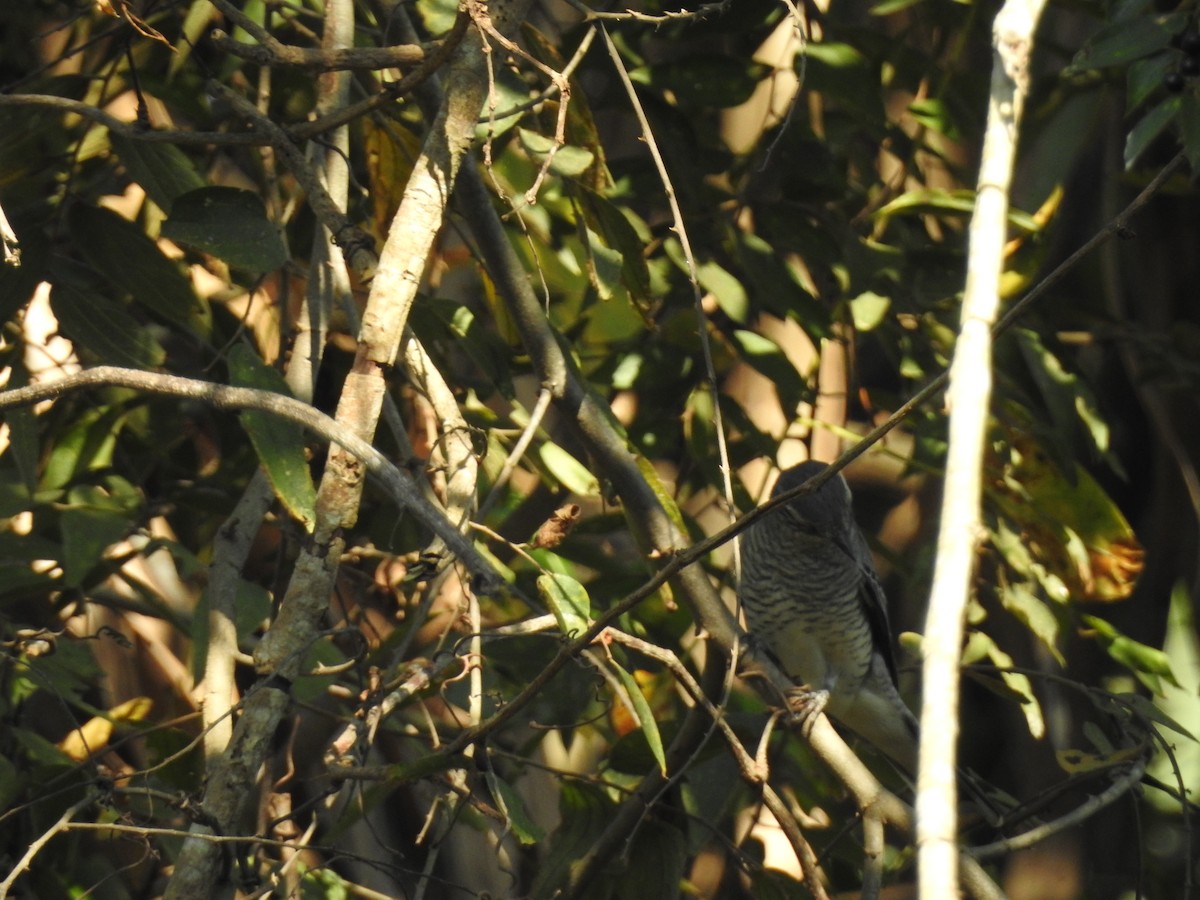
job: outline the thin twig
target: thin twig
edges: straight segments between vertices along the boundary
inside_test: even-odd
[[[4,900],[17,879],[24,874],[35,857],[54,836],[69,829],[71,822],[78,813],[96,801],[97,797],[95,793],[90,792],[81,799],[66,809],[55,823],[30,843],[27,849],[0,884],[0,900]]]
[[[720,396],[709,334],[709,323],[703,307],[703,291],[699,282],[697,266],[680,205],[668,171],[654,136],[652,128],[622,59],[607,30],[602,25],[601,30],[609,56],[612,61],[642,130],[642,135],[651,155],[663,186],[672,216],[674,230],[680,242],[686,263],[689,282],[692,288],[698,333],[713,404],[713,424],[717,440],[719,462],[730,521],[736,521],[736,506],[733,494],[732,473],[720,403]],[[739,543],[734,540],[734,577],[740,570]]]
[[[539,428],[552,399],[549,390],[543,388],[539,393],[526,425],[504,462],[487,496],[479,507],[477,516],[481,521],[500,498],[501,492],[506,485],[529,447]]]
[[[604,636],[658,661],[668,668],[689,696],[708,713],[714,725],[724,738],[747,783],[761,787],[765,804],[775,817],[797,856],[809,888],[816,900],[827,900],[822,874],[816,856],[791,811],[767,782],[768,774],[761,760],[747,750],[729,724],[723,710],[710,701],[692,675],[673,652],[614,628],[604,631]]]
[[[1085,802],[1074,808],[1067,814],[1017,835],[989,844],[971,848],[967,851],[975,860],[986,860],[1030,847],[1054,835],[1080,824],[1114,802],[1137,785],[1144,774],[1148,759],[1140,758],[1119,778],[1115,779],[1111,785],[1099,794],[1090,796]]]
[[[587,6],[580,0],[565,0],[569,5],[584,15],[584,21],[631,21],[648,24],[663,24],[668,22],[696,20],[715,15],[723,14],[729,7],[733,0],[720,0],[703,4],[694,10],[686,10],[670,11],[655,15],[629,10],[622,12],[611,12],[594,10]]]

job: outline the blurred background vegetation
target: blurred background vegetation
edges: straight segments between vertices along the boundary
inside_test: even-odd
[[[555,334],[643,462],[643,475],[696,541],[758,503],[781,465],[835,456],[946,368],[953,346],[991,65],[992,2],[835,0],[795,8],[775,0],[603,7],[542,0],[512,33],[522,54],[493,41],[493,88],[465,167],[479,172]],[[1148,783],[1070,830],[989,863],[1013,898],[1188,897],[1200,852],[1178,785],[1200,784],[1197,633],[1200,397],[1200,206],[1185,167],[1123,232],[1070,271],[999,340],[983,541],[970,617],[961,753],[970,766],[1048,819],[1081,805],[1133,762],[1153,755]],[[238,648],[248,655],[268,627],[308,538],[312,483],[325,449],[299,432],[192,402],[110,386],[5,413],[0,470],[0,859],[15,896],[156,897],[170,880],[183,829],[202,818],[206,762],[198,706],[209,631],[210,567],[239,498],[264,464],[279,497],[253,536],[236,588]],[[20,264],[0,268],[3,364],[12,388],[99,363],[272,389],[304,328],[300,302],[326,260],[314,260],[312,194],[222,90],[242,96],[310,153],[329,144],[298,127],[321,117],[319,71],[233,54],[210,30],[261,46],[245,24],[204,0],[25,1],[0,4],[0,203],[20,242]],[[439,682],[408,696],[348,752],[356,764],[393,767],[382,781],[331,779],[324,760],[332,741],[420,667],[468,653],[464,583],[430,575],[420,558],[431,537],[383,492],[368,486],[322,622],[247,817],[222,859],[222,891],[300,896],[549,897],[644,778],[689,706],[660,659],[625,648],[597,648],[578,658],[466,758],[438,753],[471,720],[467,680]],[[584,588],[594,616],[643,583],[655,569],[606,467],[556,404],[539,420],[540,375],[480,246],[470,207],[454,205],[437,237],[408,326],[452,391],[479,463],[476,541],[512,587],[479,599],[483,714],[509,703],[560,648],[563,630],[519,633],[549,583]],[[1004,292],[1013,301],[1097,231],[1178,152],[1200,163],[1196,8],[1137,0],[1059,2],[1043,18],[1019,155]],[[794,859],[719,739],[699,746],[584,893],[588,896],[810,897]],[[886,579],[911,701],[945,446],[944,411],[935,399],[846,471]],[[348,218],[382,243],[429,128],[429,99],[387,89],[413,66],[355,69],[346,103],[386,96],[350,120]],[[770,742],[771,779],[798,809],[833,891],[857,887],[863,858],[853,805],[802,742],[779,729]],[[380,429],[377,446],[444,496],[448,474],[437,462],[445,418],[403,367],[387,375],[400,427]],[[354,45],[367,48],[454,36],[457,6],[444,0],[355,0]],[[667,587],[618,619],[619,628],[700,668],[704,636]],[[327,308],[312,405],[332,414],[357,348],[354,308]],[[320,46],[323,0],[238,0],[231,7],[289,46]],[[725,698],[728,719],[752,753],[767,718],[764,702],[738,682]],[[735,578],[728,544],[702,562],[732,608]],[[912,846],[893,835],[887,880],[911,883]],[[647,141],[600,28],[606,27],[651,127]],[[648,145],[661,152],[689,240],[684,244]],[[717,433],[723,431],[734,475],[732,499],[724,496]],[[561,148],[555,139],[563,97],[546,71],[570,74]],[[243,655],[233,700],[253,690],[257,674]],[[533,438],[510,476],[503,464],[526,431]],[[685,245],[698,266],[699,309]]]

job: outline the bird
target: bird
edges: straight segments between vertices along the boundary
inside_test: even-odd
[[[742,539],[739,596],[751,639],[770,653],[797,687],[789,693],[789,706],[804,720],[823,711],[873,745],[911,775],[917,770],[918,722],[899,694],[886,599],[867,543],[854,518],[849,487],[839,471],[816,491],[796,498],[760,518],[746,530]],[[783,471],[772,493],[774,498],[807,482],[827,469],[826,463],[810,460]]]

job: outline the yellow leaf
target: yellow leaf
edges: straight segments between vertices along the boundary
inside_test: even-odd
[[[58,748],[72,759],[81,762],[87,759],[93,754],[106,747],[116,724],[142,721],[152,709],[152,701],[146,697],[136,697],[111,709],[106,716],[95,716],[83,725],[67,734],[58,744]]]

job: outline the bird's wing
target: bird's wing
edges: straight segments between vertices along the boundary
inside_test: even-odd
[[[870,549],[861,533],[856,529],[849,537],[849,547],[840,540],[834,541],[858,568],[862,575],[859,590],[859,599],[870,629],[873,645],[882,657],[893,684],[898,686],[898,673],[893,650],[891,629],[887,609],[887,599],[873,564]]]
[[[859,591],[860,600],[870,628],[874,645],[878,653],[882,656],[893,683],[898,685],[898,674],[892,644],[892,635],[887,610],[886,596],[872,566],[863,567],[863,578]]]

